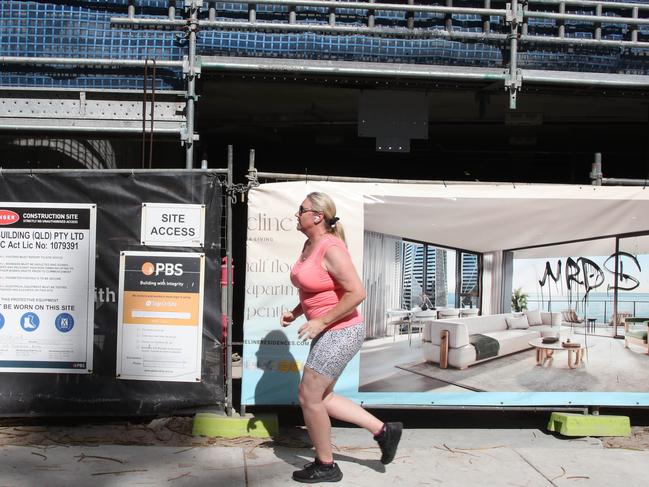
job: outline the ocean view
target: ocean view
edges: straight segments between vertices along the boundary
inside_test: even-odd
[[[569,309],[575,309],[580,318],[595,318],[598,323],[610,322],[613,311],[613,293],[598,293],[594,292],[589,294],[587,302],[584,304],[583,294],[573,294],[571,302],[567,296],[552,296],[550,303],[546,294],[543,295],[543,301],[540,294],[530,294],[528,298],[528,309],[538,309],[554,311],[561,311]],[[618,300],[618,312],[628,312],[635,316],[649,317],[649,293],[620,292]]]

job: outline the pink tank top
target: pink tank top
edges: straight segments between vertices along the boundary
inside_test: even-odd
[[[322,316],[339,303],[344,291],[323,266],[323,259],[327,249],[333,246],[339,247],[348,253],[346,246],[341,240],[331,234],[320,240],[315,248],[306,260],[302,261],[300,259],[293,265],[290,275],[292,284],[298,288],[301,306],[307,320]],[[327,330],[341,329],[361,323],[364,320],[356,308],[351,313],[328,326]]]

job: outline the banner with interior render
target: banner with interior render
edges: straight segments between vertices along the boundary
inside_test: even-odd
[[[50,363],[74,352],[74,363],[82,362],[77,352],[87,352],[87,369],[34,370],[26,377],[25,367],[0,368],[0,416],[81,415],[142,416],[164,414],[224,402],[220,294],[222,195],[218,172],[206,170],[50,171],[0,171],[0,193],[6,213],[4,219],[12,217],[9,211],[23,216],[31,228],[19,229],[12,224],[0,226],[0,288],[0,305],[12,304],[11,313],[0,310],[5,322],[0,328],[0,359],[39,361],[47,349]],[[149,282],[171,273],[157,294],[149,285],[134,286],[127,308],[137,312],[138,321],[129,325],[136,335],[129,352],[139,352],[143,366],[138,370],[136,355],[132,353],[125,375],[131,377],[141,372],[140,380],[120,380],[117,376],[118,326],[120,259],[123,252],[148,254],[154,269],[143,268],[152,275],[141,280]],[[13,303],[42,304],[46,309],[13,309]],[[45,220],[61,223],[65,214],[65,229],[46,228]],[[10,244],[33,245],[34,249],[7,250]],[[169,313],[178,320],[167,322],[152,312]],[[156,238],[143,234],[142,216],[148,217],[144,228]],[[139,302],[135,293],[152,296]],[[81,332],[85,332],[88,340],[81,345]],[[49,309],[47,305],[60,306],[61,310]],[[75,212],[87,212],[74,219]]]
[[[296,336],[304,317],[284,329],[279,324],[281,313],[294,307],[299,297],[289,278],[290,268],[299,255],[305,238],[296,228],[296,210],[308,193],[321,190],[334,198],[352,257],[368,294],[361,308],[368,329],[365,344],[336,384],[336,391],[366,405],[569,406],[611,405],[624,406],[649,405],[649,387],[644,372],[649,365],[647,330],[649,319],[649,192],[639,187],[601,187],[566,185],[406,184],[315,182],[285,182],[262,185],[250,191],[247,228],[242,404],[297,404],[297,387],[310,344]]]

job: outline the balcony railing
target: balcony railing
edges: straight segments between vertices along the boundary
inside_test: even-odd
[[[527,302],[529,309],[537,308],[546,311],[563,311],[569,309],[575,309],[580,318],[592,318],[596,319],[597,323],[607,323],[612,320],[613,310],[613,299],[607,299],[589,298],[586,303],[586,308],[584,311],[584,304],[583,300],[552,299],[552,301],[528,298]],[[618,300],[618,313],[623,312],[628,312],[635,316],[649,316],[649,300],[645,299],[635,299],[633,300]]]

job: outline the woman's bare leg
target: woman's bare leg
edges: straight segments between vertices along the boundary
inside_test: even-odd
[[[333,456],[331,442],[331,425],[329,415],[323,401],[324,393],[335,381],[323,375],[316,373],[308,367],[304,368],[303,376],[298,389],[298,396],[308,433],[315,449],[317,459],[325,463],[333,462]]]
[[[384,423],[370,413],[359,405],[344,397],[333,393],[334,381],[325,391],[323,402],[329,416],[339,420],[345,421],[366,429],[374,435],[379,434],[382,428]]]

